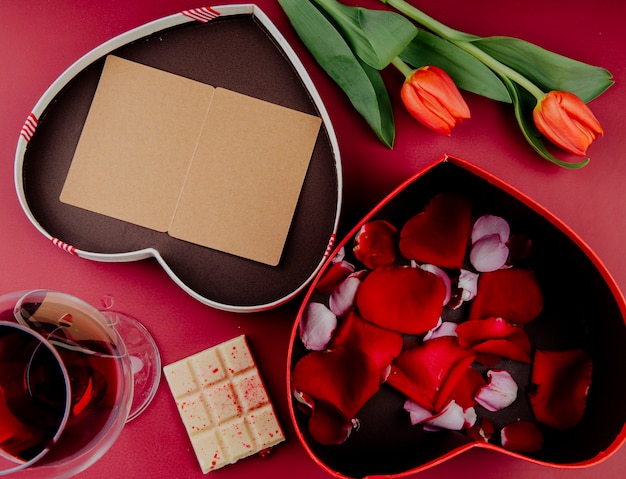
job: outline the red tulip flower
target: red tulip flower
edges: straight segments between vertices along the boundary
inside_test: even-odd
[[[404,104],[410,114],[427,127],[439,133],[449,136],[452,128],[461,123],[463,119],[470,118],[470,112],[468,107],[453,81],[446,72],[435,66],[424,66],[414,71],[405,81],[401,90],[401,96]]]
[[[603,135],[603,130],[599,122],[585,103],[573,93],[561,91],[550,91],[537,104],[533,111],[533,117],[535,124],[541,133],[546,136],[549,140],[561,148],[578,156],[583,156],[590,145],[597,137]]]

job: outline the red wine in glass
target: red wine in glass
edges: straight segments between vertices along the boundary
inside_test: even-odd
[[[0,429],[0,475],[19,469],[15,477],[68,477],[87,467],[101,457],[117,437],[128,417],[132,401],[133,379],[128,355],[124,343],[103,314],[91,306],[69,295],[48,291],[33,291],[22,297],[15,305],[13,331],[8,321],[0,323],[0,343]],[[16,351],[17,338],[28,345]],[[13,470],[1,462],[13,464]]]
[[[8,323],[0,325],[0,456],[3,460],[19,464],[35,460],[44,454],[56,441],[68,418],[70,402],[67,373],[54,349],[46,346],[41,337],[21,325]]]

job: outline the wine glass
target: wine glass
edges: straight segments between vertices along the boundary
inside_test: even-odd
[[[160,357],[153,339],[142,325],[128,315],[110,310],[102,311],[69,294],[45,290],[0,296],[0,475],[21,478],[64,478],[73,476],[98,460],[111,446],[119,435],[125,423],[139,415],[147,406],[156,391],[160,376]]]

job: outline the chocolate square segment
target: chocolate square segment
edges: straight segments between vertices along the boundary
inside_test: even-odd
[[[164,373],[202,470],[206,473],[250,456],[284,441],[284,435],[244,335],[242,335],[164,367]]]

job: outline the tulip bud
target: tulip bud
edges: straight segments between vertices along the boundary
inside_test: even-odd
[[[429,128],[439,133],[449,136],[452,128],[461,123],[463,119],[470,118],[470,112],[468,107],[454,83],[447,73],[435,66],[425,66],[416,70],[407,78],[402,87],[401,94],[404,105],[412,116]]]
[[[603,130],[600,124],[586,104],[573,93],[561,91],[550,91],[537,104],[533,111],[533,119],[540,132],[556,145],[565,150],[579,156],[585,155],[588,147],[597,137],[603,135]]]

